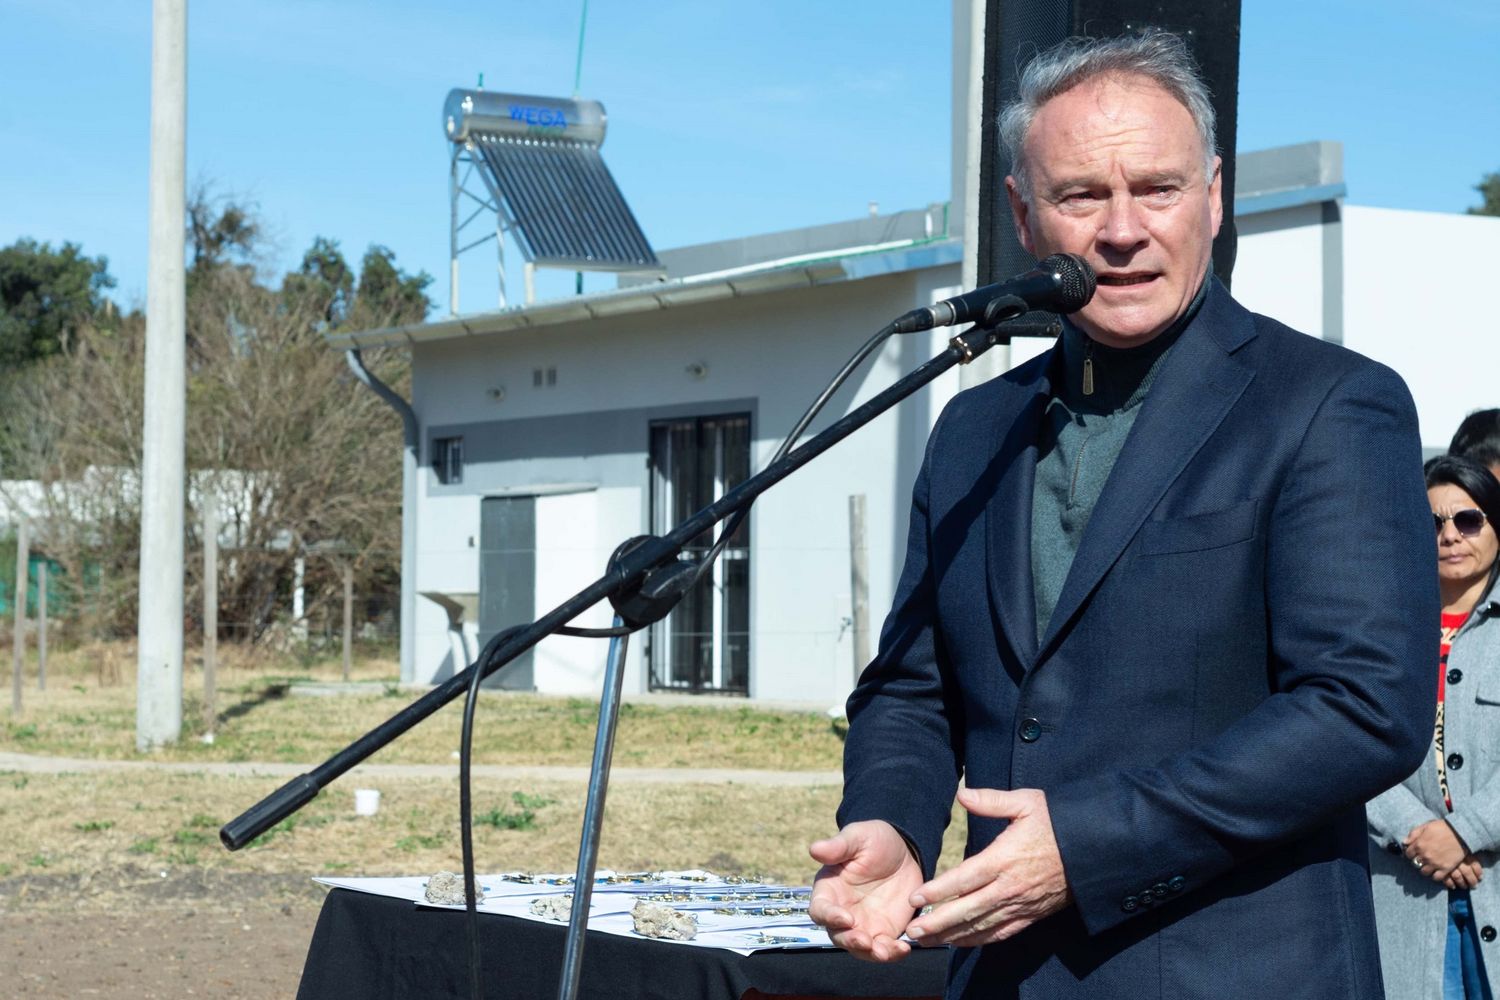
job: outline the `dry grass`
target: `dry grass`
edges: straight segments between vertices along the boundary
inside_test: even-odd
[[[352,678],[367,687],[366,693],[321,697],[296,695],[299,684],[339,684],[340,666],[334,661],[303,667],[290,660],[251,659],[230,649],[218,673],[218,717],[213,745],[202,743],[201,672],[191,669],[185,682],[184,733],[179,744],[153,752],[153,759],[180,761],[263,761],[317,764],[418,698],[420,691],[396,690],[394,661],[377,659],[358,661]],[[811,713],[767,711],[748,705],[732,708],[628,704],[623,705],[614,758],[619,766],[834,770],[840,767],[842,744],[825,717]],[[100,645],[49,658],[48,690],[37,691],[32,667],[20,717],[9,716],[0,730],[0,749],[36,754],[103,759],[136,758],[134,656],[119,646]],[[596,700],[485,691],[476,711],[475,762],[513,765],[587,765],[591,755],[598,709]],[[444,707],[370,760],[385,763],[445,763],[459,746],[462,698]]]
[[[252,846],[231,854],[218,845],[217,828],[274,789],[283,779],[132,770],[51,775],[0,771],[0,913],[63,908],[129,908],[144,883],[164,879],[230,887],[251,878],[428,873],[460,866],[456,780],[347,776]],[[600,862],[618,869],[705,867],[724,873],[760,873],[785,882],[805,883],[812,871],[805,844],[832,831],[838,788],[620,783],[611,787]],[[153,754],[156,759],[187,761],[262,760],[316,763],[408,703],[413,693],[304,697],[286,693],[290,683],[337,678],[337,663],[311,667],[231,659],[221,671],[221,718],[214,746],[198,743],[194,706],[184,716],[190,727],[181,745]],[[626,705],[621,718],[615,760],[624,765],[837,770],[842,745],[823,716],[736,708]],[[48,692],[36,692],[32,674],[22,716],[4,723],[0,749],[47,755],[131,759],[134,753],[134,663],[128,650],[108,646],[52,659]],[[476,856],[481,870],[572,870],[576,861],[585,789],[583,783],[475,780],[474,799]],[[487,693],[480,701],[476,760],[491,764],[588,764],[597,708],[588,700]],[[445,708],[372,761],[448,763],[457,744],[460,707]],[[355,782],[379,786],[383,801],[376,817],[355,817],[352,802]],[[355,679],[384,681],[395,674],[394,663],[376,660],[359,663]],[[962,818],[950,829],[945,861],[961,856]]]
[[[275,779],[142,772],[47,775],[0,772],[0,912],[28,907],[79,906],[92,897],[105,904],[136,883],[193,873],[202,878],[237,873],[328,875],[384,875],[428,873],[461,866],[455,780],[381,779],[382,805],[375,817],[355,817],[351,784],[339,783],[249,847],[231,854],[218,844],[217,827],[276,786]],[[784,882],[804,883],[813,873],[805,844],[831,832],[838,793],[836,788],[685,784],[662,785],[622,784],[611,788],[600,855],[601,864],[621,869],[705,867],[723,873],[759,873]],[[481,870],[571,871],[576,863],[585,791],[583,783],[509,783],[479,780],[474,785],[476,859]],[[68,884],[69,892],[28,899],[27,883]],[[961,820],[950,831],[947,860],[961,856]]]

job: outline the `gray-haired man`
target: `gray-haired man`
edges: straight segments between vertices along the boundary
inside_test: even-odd
[[[913,941],[956,945],[950,996],[1370,999],[1382,995],[1370,900],[1362,803],[1415,768],[1430,738],[1432,627],[1438,609],[1414,407],[1399,377],[1368,360],[1245,311],[1209,273],[1210,248],[1223,216],[1212,110],[1188,53],[1175,36],[1157,33],[1100,42],[1074,41],[1035,59],[1000,125],[1019,169],[1006,182],[1019,237],[1032,254],[1081,253],[1100,275],[1097,293],[1049,354],[956,398],[935,427],[914,493],[907,561],[877,655],[852,696],[839,834],[810,848],[820,864],[811,911],[843,948],[879,962],[903,958]],[[938,877],[933,874],[959,776],[970,826],[966,861]]]

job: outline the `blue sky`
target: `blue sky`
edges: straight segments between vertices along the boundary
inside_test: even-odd
[[[861,216],[873,200],[888,212],[948,198],[950,27],[948,0],[755,0],[590,0],[580,93],[605,103],[610,117],[604,156],[654,246],[661,248]],[[317,234],[337,239],[354,260],[373,242],[391,247],[400,266],[434,274],[433,299],[447,302],[447,143],[441,132],[441,103],[450,87],[474,85],[481,72],[488,90],[565,95],[572,91],[582,2],[395,2],[391,0],[190,0],[188,176],[257,204],[274,240],[266,266],[277,273],[294,265]],[[1455,213],[1478,201],[1472,185],[1500,162],[1500,4],[1484,0],[1419,5],[1388,0],[1243,0],[1239,147],[1244,151],[1314,139],[1342,140],[1350,203]],[[145,0],[0,0],[0,246],[25,236],[108,256],[122,304],[144,301],[151,5]],[[466,257],[464,310],[493,306],[485,259]],[[605,276],[590,276],[588,288],[612,286]]]

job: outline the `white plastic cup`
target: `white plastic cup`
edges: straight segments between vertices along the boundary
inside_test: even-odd
[[[381,794],[378,789],[355,788],[355,815],[360,816],[373,816],[377,814],[379,807]]]

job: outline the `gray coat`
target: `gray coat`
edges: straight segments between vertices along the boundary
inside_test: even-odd
[[[1462,755],[1462,765],[1448,768],[1449,790],[1455,809],[1445,818],[1482,863],[1485,872],[1471,899],[1491,993],[1500,998],[1500,822],[1500,619],[1500,599],[1483,601],[1453,640],[1449,660],[1445,702],[1445,756]],[[1410,829],[1446,814],[1431,753],[1414,774],[1367,804],[1372,882],[1383,973],[1388,1000],[1441,1000],[1447,927],[1447,889],[1420,875],[1402,853],[1402,844]]]

